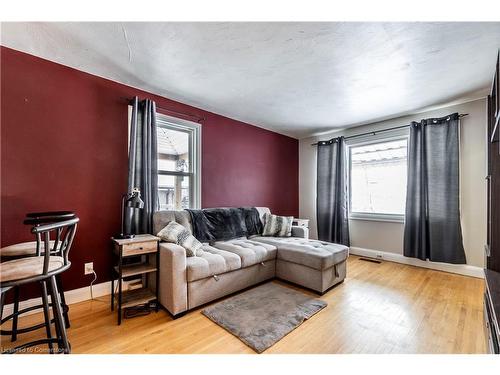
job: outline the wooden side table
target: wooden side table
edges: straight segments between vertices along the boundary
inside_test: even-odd
[[[305,232],[304,237],[305,239],[309,239],[309,219],[294,218],[291,225],[301,227],[306,229]]]
[[[142,235],[137,235],[131,239],[118,239],[112,238],[114,246],[114,253],[117,258],[116,265],[112,267],[111,274],[111,309],[113,312],[115,305],[115,288],[114,283],[116,278],[118,285],[117,302],[118,324],[121,325],[122,315],[122,309],[147,303],[154,301],[156,306],[156,311],[158,311],[159,302],[158,297],[159,274],[157,266],[159,265],[159,256],[158,245],[160,238],[147,234]],[[142,287],[138,289],[122,292],[123,279],[126,278],[139,275],[143,276]],[[156,272],[155,285],[155,292],[153,292],[148,284],[148,274]],[[139,257],[141,258],[140,262],[124,263],[124,258]],[[150,255],[155,255],[156,263],[150,262]]]

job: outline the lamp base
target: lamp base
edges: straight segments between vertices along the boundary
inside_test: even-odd
[[[112,238],[119,239],[131,239],[135,237],[135,235],[133,234],[125,234],[121,233],[116,235]]]

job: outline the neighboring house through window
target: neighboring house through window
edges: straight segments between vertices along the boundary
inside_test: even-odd
[[[401,131],[387,132],[372,136],[348,140],[347,147],[348,152],[349,190],[349,219],[360,219],[386,221],[404,221],[406,198],[408,137],[408,129]]]

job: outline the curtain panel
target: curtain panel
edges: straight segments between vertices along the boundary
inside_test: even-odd
[[[129,163],[128,190],[129,194],[135,187],[140,190],[142,200],[144,201],[144,209],[138,209],[127,208],[126,215],[126,227],[125,233],[143,234],[152,232],[153,227],[152,222],[153,213],[158,210],[159,205],[158,194],[157,140],[156,115],[156,107],[155,102],[147,99],[140,102],[136,96],[133,101],[130,132],[129,149]]]
[[[348,215],[348,206],[346,148],[344,136],[330,140],[318,142],[317,149],[317,221],[318,237],[320,240],[337,243],[350,246]]]
[[[408,175],[404,238],[404,256],[426,260],[458,264],[466,264],[466,259],[463,244],[460,217],[459,174],[459,113],[441,118],[434,118],[423,120],[419,123],[413,121],[410,125],[410,137],[408,151]]]

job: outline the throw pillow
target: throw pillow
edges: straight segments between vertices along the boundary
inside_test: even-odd
[[[271,214],[266,213],[264,217],[265,221],[263,232],[263,236],[268,236],[287,237],[291,236],[291,232],[293,217],[291,216],[279,216]]]
[[[170,221],[168,225],[161,230],[157,235],[159,237],[163,240],[167,242],[174,243],[181,246],[186,249],[186,256],[190,257],[195,256],[200,256],[203,252],[202,248],[203,244],[199,241],[190,233],[188,229],[174,221]]]

